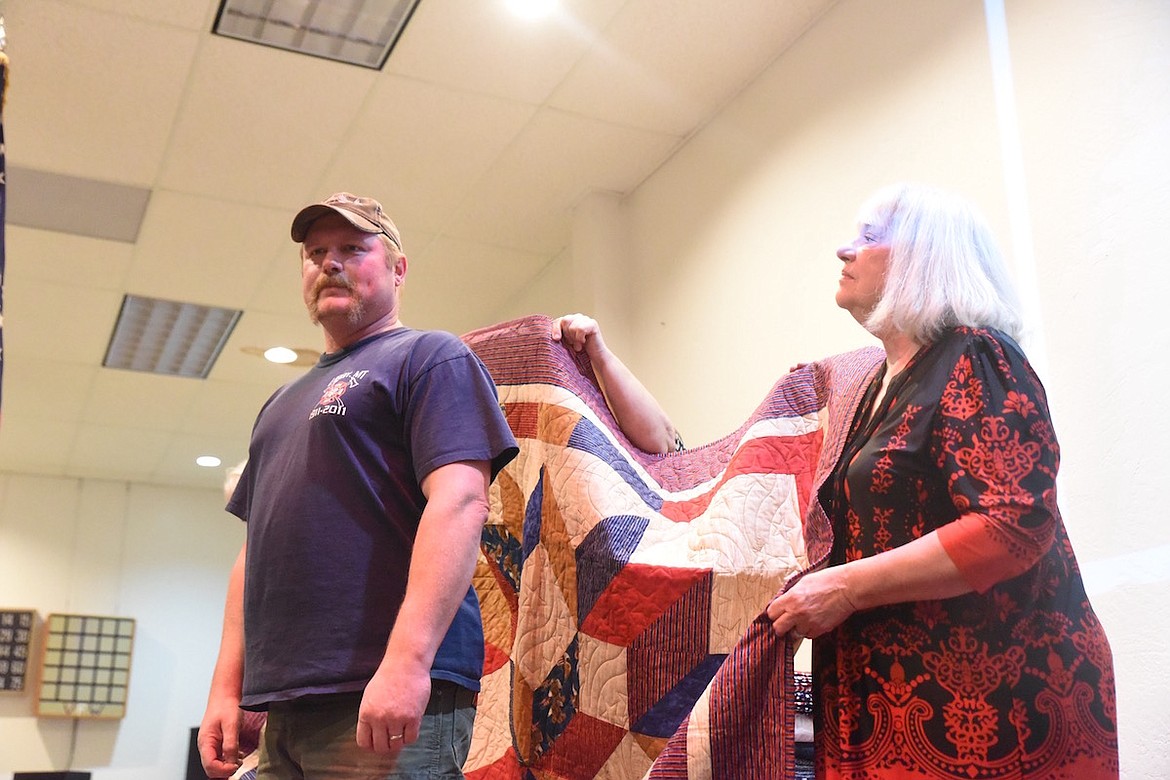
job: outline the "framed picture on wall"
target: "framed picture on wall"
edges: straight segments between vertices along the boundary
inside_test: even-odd
[[[36,611],[29,609],[14,609],[2,608],[0,612],[0,692],[23,692],[30,684],[29,679],[31,651],[36,621]]]
[[[37,713],[41,716],[81,718],[115,719],[125,717],[135,625],[134,619],[117,617],[68,614],[49,614],[45,624]]]

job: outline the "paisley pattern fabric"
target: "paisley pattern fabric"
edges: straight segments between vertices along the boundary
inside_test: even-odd
[[[893,378],[883,400],[873,409],[882,376],[880,370],[857,408],[841,458],[817,494],[833,525],[830,563],[838,564],[881,553],[937,530],[941,543],[975,592],[954,598],[896,604],[856,613],[835,630],[814,642],[816,771],[818,778],[959,778],[966,780],[1031,778],[1091,780],[1118,777],[1114,681],[1110,646],[1087,598],[1072,549],[1057,508],[1055,481],[1060,456],[1042,387],[1017,345],[995,331],[955,329],[919,352],[905,370]]]

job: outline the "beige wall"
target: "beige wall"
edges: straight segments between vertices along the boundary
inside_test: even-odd
[[[218,643],[227,576],[243,538],[243,524],[224,513],[220,491],[181,490],[113,482],[10,475],[0,475],[0,607],[37,610],[42,620],[52,612],[134,617],[136,632],[126,718],[112,721],[81,720],[74,729],[73,720],[34,717],[35,692],[0,694],[0,778],[11,778],[11,772],[65,770],[72,751],[74,770],[102,766],[101,777],[131,780],[184,776],[189,731],[201,718]]]
[[[668,165],[629,199],[631,248],[644,294],[637,317],[637,359],[693,444],[710,440],[741,424],[777,378],[792,365],[870,342],[869,337],[832,300],[840,270],[835,248],[851,238],[857,206],[876,187],[904,178],[963,188],[984,203],[997,227],[1007,223],[997,195],[1004,188],[993,92],[980,3],[930,0],[890,3],[868,1],[839,4]]]
[[[981,205],[1017,267],[1030,303],[1032,332],[1025,342],[1045,380],[1062,444],[1061,504],[1095,604],[1112,640],[1117,666],[1123,778],[1163,778],[1170,763],[1170,676],[1169,619],[1161,605],[1170,582],[1170,526],[1164,506],[1166,480],[1160,452],[1170,432],[1163,396],[1170,337],[1161,309],[1170,298],[1165,246],[1170,207],[1170,5],[1160,0],[1007,0],[1005,60],[991,52],[1001,41],[976,0],[842,0],[666,165],[626,201],[614,227],[629,236],[624,262],[639,293],[627,314],[622,355],[663,402],[693,446],[735,429],[790,365],[873,342],[832,300],[840,267],[833,250],[851,236],[856,207],[874,188],[899,178],[924,181],[963,192]],[[585,251],[573,256],[578,266],[598,262]],[[995,62],[1009,66],[997,77]]]

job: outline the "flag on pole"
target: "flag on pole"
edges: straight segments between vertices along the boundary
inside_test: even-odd
[[[4,355],[3,344],[3,288],[5,269],[5,257],[4,246],[5,240],[4,229],[6,221],[6,192],[5,151],[3,131],[3,110],[7,89],[9,64],[7,56],[3,51],[4,39],[3,21],[0,17],[0,395],[2,393],[3,359]]]

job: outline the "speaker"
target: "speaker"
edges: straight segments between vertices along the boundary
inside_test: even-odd
[[[185,780],[208,780],[202,766],[197,743],[198,727],[194,727],[190,729],[189,745]]]

